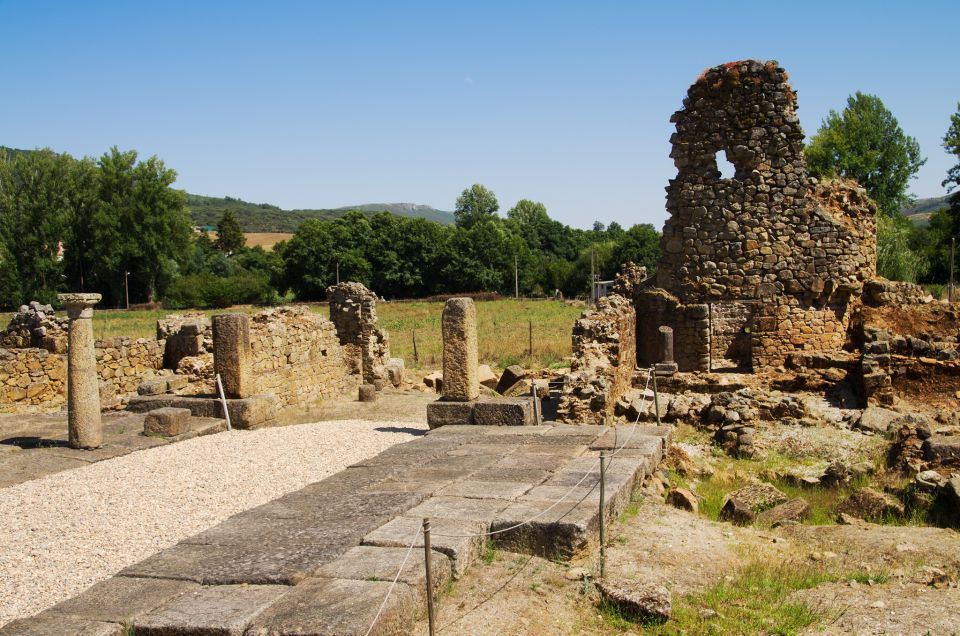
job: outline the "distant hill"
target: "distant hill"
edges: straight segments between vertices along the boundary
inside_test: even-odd
[[[909,218],[916,225],[923,226],[927,224],[932,214],[940,209],[949,207],[949,200],[952,195],[946,195],[939,197],[918,199],[912,204],[902,209],[902,213]]]
[[[357,210],[370,215],[385,211],[400,216],[422,218],[444,224],[451,224],[455,221],[452,213],[435,209],[430,206],[406,203],[363,204],[333,209],[303,209],[285,210],[271,204],[263,203],[257,204],[230,197],[210,197],[188,193],[187,205],[196,226],[206,226],[215,227],[225,210],[230,209],[234,212],[244,232],[261,232],[283,233],[295,232],[300,223],[307,219],[333,220],[342,216],[349,211]]]

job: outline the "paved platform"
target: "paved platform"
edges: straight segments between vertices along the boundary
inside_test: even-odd
[[[15,621],[0,629],[0,635],[123,635],[131,630],[139,636],[207,634],[247,635],[364,635],[373,622],[372,634],[405,634],[426,609],[423,537],[418,532],[424,517],[431,518],[433,586],[438,591],[480,557],[488,538],[506,549],[564,559],[596,545],[599,520],[599,458],[601,451],[616,452],[606,471],[604,516],[612,520],[625,508],[635,487],[657,467],[670,440],[670,427],[647,426],[607,427],[561,425],[528,427],[446,426],[412,442],[401,444],[326,479],[232,518],[126,569],[77,596],[31,618]],[[406,554],[410,556],[386,604],[376,615]]]
[[[104,446],[94,450],[71,449],[68,444],[67,413],[30,415],[0,415],[0,489],[59,472],[124,455],[137,451],[225,430],[225,420],[213,418],[191,418],[191,430],[173,437],[143,436],[145,414],[120,412],[103,414],[104,432]]]

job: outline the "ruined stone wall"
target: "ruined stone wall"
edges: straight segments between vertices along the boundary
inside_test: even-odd
[[[709,334],[715,354],[724,355],[732,345],[738,358],[758,364],[781,363],[791,351],[820,351],[843,344],[832,334],[847,318],[831,316],[857,302],[865,282],[876,275],[875,206],[853,181],[834,181],[822,184],[807,176],[803,150],[804,136],[796,111],[796,96],[787,82],[787,73],[774,62],[740,61],[708,69],[690,88],[682,109],[670,118],[676,125],[671,154],[678,172],[667,188],[667,207],[670,215],[664,227],[655,285],[677,298],[680,306],[708,304],[721,311]],[[733,315],[747,312],[737,302],[756,302],[767,306],[763,343],[754,331],[734,330]],[[681,369],[693,370],[680,362],[686,349],[703,350],[703,331],[692,332],[693,341],[675,332],[675,348]],[[734,174],[725,179],[718,168],[718,155],[733,164]],[[696,369],[707,370],[711,362],[699,355]],[[638,304],[638,315],[657,313]],[[638,301],[657,299],[639,294]]]
[[[710,342],[710,364],[712,370],[732,365],[739,368],[752,368],[754,321],[758,308],[756,303],[748,302],[728,302],[710,303],[709,308]]]
[[[281,407],[308,406],[320,400],[338,397],[356,390],[360,383],[359,376],[351,373],[333,323],[304,306],[267,309],[253,316],[250,327],[251,367],[256,394],[271,393],[278,396]]]
[[[680,371],[691,371],[709,368],[710,360],[710,337],[708,304],[696,304],[684,305],[674,296],[659,288],[638,289],[632,300],[636,310],[637,365],[646,368],[660,362],[660,351],[658,330],[660,326],[670,326],[674,331],[674,357]]]
[[[362,284],[355,282],[345,282],[329,287],[326,291],[329,303],[330,317],[335,326],[340,342],[346,349],[346,360],[354,372],[361,373],[365,383],[373,383],[377,380],[387,380],[386,367],[390,357],[389,341],[388,334],[378,326],[376,310],[377,296]]]
[[[565,379],[557,416],[560,421],[583,424],[600,424],[608,422],[612,417],[617,400],[631,388],[636,361],[637,344],[636,339],[637,317],[630,298],[614,294],[600,299],[596,309],[587,309],[576,322],[573,331],[573,359],[570,373]]]
[[[0,411],[16,412],[60,410],[66,403],[66,355],[51,353],[41,348],[21,348],[17,349],[0,349]],[[114,338],[95,342],[95,354],[103,408],[115,408],[123,406],[129,397],[136,394],[139,383],[160,373],[163,359],[163,342],[146,339]]]
[[[52,353],[40,348],[21,348],[17,349],[0,349],[0,412],[22,412],[52,410],[58,410],[66,401],[66,356]]]

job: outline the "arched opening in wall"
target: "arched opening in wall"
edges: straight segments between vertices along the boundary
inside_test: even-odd
[[[715,160],[721,179],[731,179],[735,178],[736,172],[736,168],[733,163],[727,160],[726,152],[722,150],[716,153]]]

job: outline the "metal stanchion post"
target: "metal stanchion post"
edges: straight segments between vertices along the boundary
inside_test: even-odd
[[[657,426],[661,425],[661,422],[659,410],[659,404],[657,384],[657,377],[655,369],[651,370],[653,387],[654,395],[654,407],[656,418]]]
[[[601,452],[600,459],[600,502],[599,506],[600,538],[600,578],[603,579],[605,572],[605,480],[605,476],[607,460],[607,452]]]
[[[424,518],[423,523],[424,545],[425,555],[426,591],[429,627],[429,635],[434,636],[434,611],[432,581],[430,522],[429,518]]]

